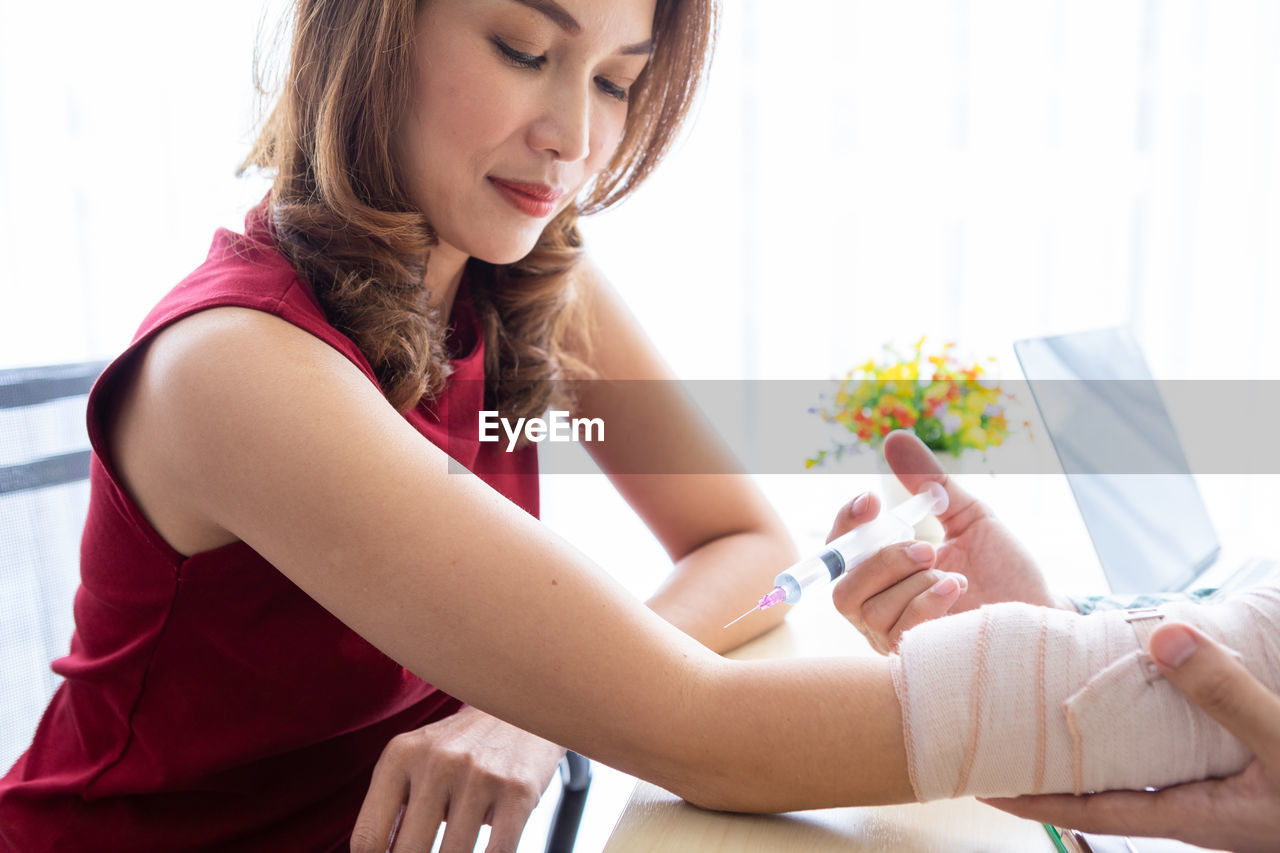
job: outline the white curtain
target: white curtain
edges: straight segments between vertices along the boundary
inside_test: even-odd
[[[1280,348],[1269,327],[1280,315],[1280,168],[1280,5],[1268,0],[916,0],[900,4],[861,0],[725,0],[723,35],[710,85],[691,135],[635,200],[587,225],[596,253],[684,375],[727,377],[820,377],[844,370],[889,340],[954,339],[976,354],[1004,355],[1015,337],[1114,323],[1133,324],[1163,374],[1183,376],[1270,376]],[[201,259],[214,225],[236,225],[265,184],[231,177],[248,144],[253,113],[250,68],[260,21],[274,22],[281,3],[238,0],[203,7],[146,0],[44,4],[5,0],[0,18],[0,234],[0,366],[110,355],[122,346],[149,305]]]
[[[263,0],[227,0],[213,4],[172,3],[161,0],[50,3],[4,0],[0,13],[0,285],[0,366],[53,363],[111,356],[123,348],[152,304],[203,259],[216,225],[240,226],[244,212],[266,189],[261,181],[237,181],[232,174],[248,147],[254,104],[251,67]]]
[[[860,362],[887,340],[953,339],[976,354],[1008,357],[1007,343],[1019,337],[1115,324],[1133,325],[1163,376],[1275,376],[1280,343],[1269,328],[1280,316],[1280,138],[1280,5],[1268,0],[1217,2],[1129,0],[920,0],[900,4],[858,0],[733,0],[726,4],[722,45],[699,123],[680,153],[637,201],[598,222],[591,235],[619,258],[608,266],[685,372],[708,376],[825,377]]]

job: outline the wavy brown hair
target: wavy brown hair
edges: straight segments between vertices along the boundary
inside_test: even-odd
[[[372,365],[387,399],[401,412],[440,392],[449,374],[443,317],[426,306],[423,278],[436,237],[431,225],[410,200],[393,151],[393,140],[411,98],[415,26],[424,0],[297,0],[288,64],[275,101],[241,170],[256,166],[274,174],[269,200],[269,223],[275,244],[313,288],[331,323],[355,342]],[[626,197],[651,173],[670,148],[690,108],[710,60],[716,26],[717,0],[656,0],[651,61],[631,88],[623,136],[612,160],[583,191],[578,201],[550,221],[528,256],[504,266],[469,260],[468,275],[485,345],[486,404],[510,417],[537,416],[552,402],[556,380],[589,376],[591,370],[574,354],[588,338],[571,274],[582,253],[578,216],[603,210]]]

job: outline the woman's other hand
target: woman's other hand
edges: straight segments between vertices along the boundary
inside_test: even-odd
[[[992,805],[1022,817],[1088,832],[1176,838],[1197,845],[1246,853],[1275,850],[1280,836],[1280,697],[1270,692],[1223,647],[1188,626],[1175,623],[1159,627],[1150,640],[1150,653],[1166,679],[1245,744],[1257,757],[1240,773],[1231,777],[1175,786],[1156,792],[1118,791],[1087,796],[1051,795],[986,800]]]
[[[351,853],[429,853],[442,822],[447,822],[440,853],[471,853],[483,824],[492,826],[487,851],[514,851],[528,818],[549,783],[565,751],[558,746],[467,706],[452,716],[392,739],[376,764],[369,789],[352,831]]]
[[[866,636],[871,645],[883,654],[895,649],[903,631],[930,619],[1000,601],[1021,601],[1048,606],[1063,606],[1051,593],[1037,565],[988,508],[951,479],[925,445],[911,432],[897,431],[887,436],[883,446],[886,461],[910,493],[915,494],[929,481],[939,482],[947,491],[950,506],[939,517],[946,538],[936,551],[926,542],[904,543],[887,547],[847,573],[833,589],[833,600],[838,610]],[[879,515],[880,501],[868,492],[841,510],[833,526],[828,541]]]

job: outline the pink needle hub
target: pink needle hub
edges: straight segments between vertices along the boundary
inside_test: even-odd
[[[759,600],[758,605],[759,610],[767,609],[786,600],[786,592],[782,587],[776,586],[773,590]]]
[[[727,628],[730,627],[753,613],[769,608],[786,600],[786,592],[782,587],[776,586],[772,591],[760,599],[756,607],[752,608],[723,627]]]

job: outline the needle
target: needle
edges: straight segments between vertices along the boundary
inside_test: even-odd
[[[760,609],[758,605],[752,608],[723,627],[722,630],[728,628]]]

